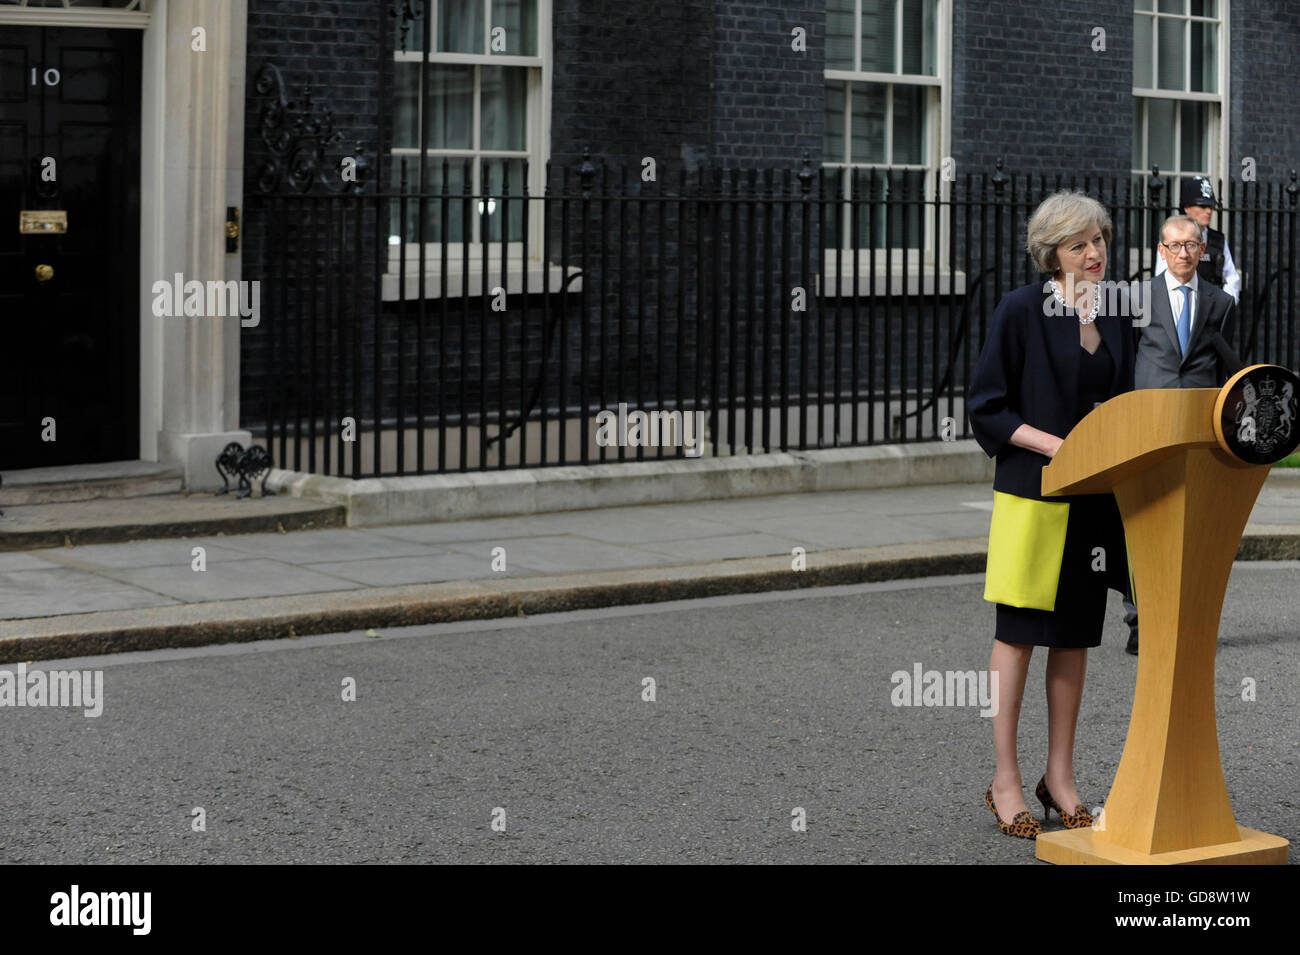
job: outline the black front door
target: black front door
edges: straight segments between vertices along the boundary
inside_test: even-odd
[[[75,29],[0,26],[0,470],[138,458],[140,31]],[[57,214],[66,214],[66,231],[60,233]]]

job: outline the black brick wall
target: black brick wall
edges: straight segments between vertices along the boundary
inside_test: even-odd
[[[604,160],[611,166],[639,167],[643,156],[655,156],[661,179],[670,168],[693,164],[708,155],[712,106],[710,91],[714,36],[712,5],[708,0],[686,0],[654,4],[632,4],[615,0],[554,0],[551,124],[551,157],[553,164],[576,164],[588,148],[594,160]]]
[[[788,0],[784,2],[753,3],[742,0],[716,0],[714,20],[712,150],[717,163],[728,167],[763,165],[795,166],[806,149],[814,164],[820,161],[823,137],[825,100],[824,53],[826,6],[823,0]],[[792,32],[797,27],[806,31],[806,52],[792,50]]]
[[[333,110],[334,126],[346,140],[330,152],[327,161],[353,153],[356,141],[365,146],[373,177],[378,174],[381,104],[385,98],[378,42],[390,48],[394,21],[388,17],[385,2],[342,2],[338,0],[248,0],[245,126],[245,182],[241,248],[244,279],[262,281],[262,321],[259,327],[241,330],[241,417],[246,426],[265,418],[274,350],[280,349],[281,320],[274,278],[279,267],[267,245],[273,226],[270,206],[257,200],[257,181],[264,163],[272,154],[260,135],[262,111],[268,98],[258,94],[255,84],[258,73],[267,63],[278,67],[290,98],[300,100],[304,85],[310,85],[313,101]],[[366,220],[366,234],[373,236],[373,211]]]
[[[1049,175],[1064,173],[1127,177],[1129,169],[1132,131],[1132,0],[1097,0],[1091,3],[1044,3],[1039,0],[954,0],[953,29],[952,157],[957,160],[957,172],[991,172],[997,157],[1004,156],[1007,171]],[[1106,29],[1106,52],[1094,52],[1091,47],[1094,27]]]
[[[824,108],[823,53],[825,6],[820,0],[756,3],[733,0],[699,0],[637,5],[617,0],[555,0],[553,53],[552,162],[576,164],[587,147],[594,160],[638,169],[643,157],[655,156],[661,181],[683,169],[693,173],[701,163],[722,167],[796,166],[806,149],[815,164],[820,158]],[[808,31],[807,52],[791,51],[791,31],[798,26]]]
[[[1230,176],[1240,183],[1243,157],[1253,157],[1257,162],[1256,175],[1258,182],[1286,181],[1292,169],[1300,168],[1300,113],[1295,108],[1300,102],[1300,75],[1293,66],[1300,47],[1300,6],[1288,0],[1254,0],[1250,4],[1234,3],[1230,22],[1231,72],[1230,107]]]

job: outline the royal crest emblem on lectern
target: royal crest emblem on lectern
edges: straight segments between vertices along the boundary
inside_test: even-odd
[[[1271,464],[1292,453],[1300,443],[1300,429],[1296,428],[1297,396],[1300,391],[1300,378],[1288,369],[1273,365],[1258,365],[1243,371],[1225,386],[1226,395],[1222,405],[1220,428],[1230,450],[1242,460],[1257,464]]]

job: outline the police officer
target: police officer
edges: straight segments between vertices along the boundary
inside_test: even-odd
[[[1220,287],[1235,300],[1239,301],[1241,281],[1240,275],[1236,268],[1224,233],[1209,226],[1216,203],[1211,184],[1206,178],[1197,176],[1181,181],[1181,205],[1185,213],[1201,225],[1203,241],[1206,243],[1197,272],[1201,279]],[[1163,257],[1159,257],[1154,274],[1159,275],[1166,267]]]

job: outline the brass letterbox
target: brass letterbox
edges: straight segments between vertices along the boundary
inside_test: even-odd
[[[20,210],[20,234],[62,234],[67,232],[67,212],[63,210]]]

